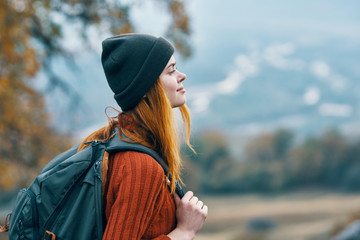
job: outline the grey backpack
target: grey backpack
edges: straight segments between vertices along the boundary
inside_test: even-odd
[[[72,239],[83,240],[101,240],[103,235],[104,228],[103,223],[102,194],[102,163],[105,152],[110,153],[116,151],[124,151],[131,150],[145,153],[153,157],[162,167],[166,175],[168,171],[167,166],[156,152],[139,144],[129,143],[122,141],[117,133],[108,141],[93,141],[88,147],[77,153],[78,145],[59,155],[49,162],[38,177],[34,181],[28,189],[22,189],[17,196],[15,207],[12,212],[9,225],[9,240],[27,239],[35,240],[39,239],[60,240],[68,240]],[[181,198],[184,194],[180,185],[176,182],[176,191]]]

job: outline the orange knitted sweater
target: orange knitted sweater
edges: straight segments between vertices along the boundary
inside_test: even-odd
[[[103,238],[107,240],[126,239],[157,239],[155,240],[170,239],[166,235],[176,227],[176,207],[173,197],[170,193],[162,167],[150,156],[146,154],[132,151],[117,152],[109,157],[108,172],[104,195],[104,203],[105,215],[107,224]]]

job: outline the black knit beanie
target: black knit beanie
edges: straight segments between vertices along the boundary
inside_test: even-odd
[[[174,52],[174,47],[165,39],[161,37],[158,38],[150,35],[142,34],[123,34],[105,39],[102,43],[103,50],[101,58],[103,67],[108,83],[114,94],[115,99],[124,112],[136,106],[143,97],[154,84],[170,59]]]

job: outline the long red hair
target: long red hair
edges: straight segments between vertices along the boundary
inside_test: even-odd
[[[142,144],[158,152],[159,154],[168,165],[172,178],[170,184],[171,192],[175,192],[175,181],[182,182],[180,175],[181,164],[179,140],[176,122],[175,115],[160,79],[158,79],[152,88],[147,92],[145,97],[140,101],[136,107],[129,111],[120,113],[117,118],[108,118],[109,124],[89,135],[82,143],[79,148],[79,151],[88,146],[84,143],[95,140],[108,140],[116,127],[119,126],[122,133],[133,142]],[[186,105],[182,105],[179,109],[183,120],[183,134],[186,144],[194,151],[189,141],[191,131],[190,112]],[[127,127],[130,123],[133,127]]]

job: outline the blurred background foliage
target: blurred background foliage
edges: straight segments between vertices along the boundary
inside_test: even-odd
[[[279,193],[293,190],[322,189],[337,191],[360,191],[360,167],[358,159],[360,152],[360,140],[351,140],[347,139],[334,129],[326,131],[320,136],[310,137],[296,144],[294,140],[295,135],[291,130],[281,129],[274,132],[262,134],[249,141],[242,156],[234,156],[231,152],[226,137],[219,132],[205,132],[193,138],[193,142],[197,155],[184,148],[186,180],[189,189],[193,189],[199,192],[215,194],[256,193]]]

